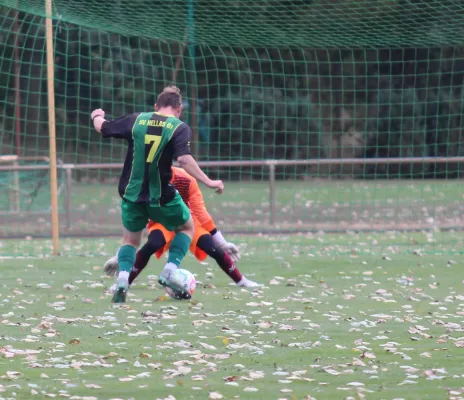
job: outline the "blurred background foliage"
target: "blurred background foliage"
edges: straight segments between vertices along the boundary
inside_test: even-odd
[[[161,87],[173,82],[180,86],[185,96],[185,118],[195,129],[196,150],[199,160],[277,159],[451,156],[464,156],[463,112],[464,108],[464,5],[462,1],[345,0],[293,1],[196,1],[193,19],[189,19],[189,1],[127,1],[55,0],[55,82],[57,117],[58,155],[64,162],[122,162],[125,147],[117,144],[108,147],[92,130],[89,118],[90,110],[101,106],[113,117],[126,113],[150,109]],[[0,117],[1,154],[15,154],[15,67],[20,74],[21,112],[21,145],[23,153],[48,154],[44,15],[42,0],[8,1],[0,1]],[[361,177],[462,177],[462,166],[451,163],[362,167],[354,165],[327,167],[292,167],[279,169],[279,176],[305,178],[309,176]],[[245,178],[247,169],[241,168],[240,177]]]

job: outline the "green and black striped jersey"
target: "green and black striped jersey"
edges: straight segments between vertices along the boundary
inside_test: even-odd
[[[171,168],[173,159],[183,155],[190,154],[190,144],[191,130],[189,126],[174,116],[164,115],[154,112],[131,114],[127,116],[104,122],[101,131],[104,138],[110,137],[126,139],[128,143],[128,149],[119,184],[119,193],[122,198],[132,202],[143,203],[149,203],[153,205],[159,205],[170,201],[175,196],[175,189],[170,183],[172,176]]]

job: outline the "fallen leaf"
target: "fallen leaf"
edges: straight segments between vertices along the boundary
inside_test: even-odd
[[[15,371],[6,371],[6,374],[2,377],[4,378],[12,380],[15,380],[19,378],[23,375],[21,372]]]
[[[87,384],[85,385],[87,388],[100,389],[101,389],[101,386],[100,386],[96,384]]]
[[[179,373],[183,374],[181,375],[186,375],[190,373],[193,370],[189,367],[181,366],[178,368]]]
[[[252,379],[259,379],[264,378],[265,375],[264,372],[260,371],[257,371],[253,372],[253,371],[249,373],[249,377]]]
[[[216,350],[216,347],[212,345],[208,345],[210,344],[200,342],[199,344],[204,348],[210,350]]]
[[[361,356],[360,357],[360,358],[364,358],[375,359],[376,357],[377,356],[374,353],[370,352],[365,351],[367,352],[363,352]]]

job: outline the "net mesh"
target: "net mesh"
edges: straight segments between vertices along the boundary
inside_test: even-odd
[[[132,0],[99,1],[91,0],[55,0],[53,15],[63,21],[70,22],[82,26],[107,30],[118,34],[185,42],[185,32],[194,30],[188,23],[194,21],[195,42],[207,46],[225,45],[245,47],[260,46],[286,48],[290,46],[321,48],[346,48],[407,46],[414,47],[426,47],[436,45],[460,45],[464,26],[464,9],[461,1],[451,0],[280,0],[180,0],[162,1]],[[44,0],[3,0],[2,4],[38,15],[44,16]]]
[[[55,92],[58,160],[63,164],[122,163],[126,151],[123,142],[103,142],[92,128],[88,117],[93,108],[103,107],[110,118],[151,108],[157,94],[166,84],[175,82],[186,97],[184,118],[193,128],[194,154],[202,161],[399,157],[464,157],[464,140],[462,131],[464,59],[464,3],[456,1],[284,1],[127,1],[61,0],[53,2],[55,62]],[[429,232],[424,241],[449,250],[463,242],[458,231],[464,226],[462,196],[456,180],[462,177],[462,163],[452,160],[446,163],[352,164],[276,166],[275,214],[271,215],[268,166],[207,168],[207,172],[228,182],[226,195],[219,197],[204,189],[206,201],[219,226],[226,231],[251,232],[293,230],[308,232],[345,232],[353,230],[391,231],[405,229]],[[21,165],[47,164],[25,157],[48,157],[47,72],[45,62],[45,15],[44,0],[1,0],[0,5],[0,155],[18,155]],[[60,231],[62,235],[104,235],[120,233],[119,199],[116,190],[119,168],[73,169],[69,186],[62,170],[60,176]],[[27,210],[28,198],[13,205],[7,200],[0,202],[0,214],[9,220],[0,227],[0,237],[50,236],[48,193],[33,199],[33,209]],[[9,191],[19,175],[21,186],[34,185],[41,173],[28,171],[0,171],[0,182]],[[410,248],[417,240],[407,238],[389,241]],[[341,244],[350,246],[351,240],[341,236]],[[24,188],[22,196],[27,198],[32,188]],[[39,189],[44,193],[50,188],[48,183]]]

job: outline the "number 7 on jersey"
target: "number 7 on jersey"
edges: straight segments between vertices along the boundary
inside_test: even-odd
[[[147,164],[152,162],[154,158],[158,148],[161,142],[162,136],[150,135],[146,134],[145,137],[145,145],[149,145],[149,152],[146,160]]]

